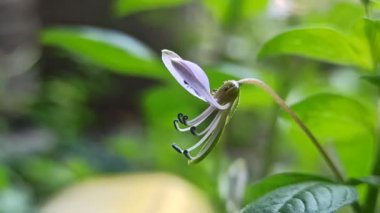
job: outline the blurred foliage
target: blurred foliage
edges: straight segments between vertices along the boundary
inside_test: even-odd
[[[378,20],[365,19],[365,27],[368,39],[370,44],[372,56],[373,63],[376,65],[380,60],[380,51],[379,53],[380,46],[380,21]]]
[[[380,85],[380,76],[378,75],[365,75],[361,77],[374,85],[379,87]]]
[[[151,77],[157,76],[158,79],[163,75],[156,71],[160,65],[153,61],[153,53],[145,45],[133,38],[115,31],[86,27],[76,28],[53,28],[44,30],[41,39],[44,44],[57,46],[85,58],[86,59],[91,61],[91,63],[96,64],[108,69],[116,71],[128,73],[129,71],[133,75],[139,75]]]
[[[334,30],[326,28],[312,28],[308,29],[299,29],[290,31],[277,36],[265,44],[257,56],[260,58],[281,54],[292,54],[311,58],[333,63],[345,65],[355,65],[367,69],[373,69],[372,64],[369,60],[370,58],[367,50],[365,44],[362,42],[358,44],[351,44],[350,40],[346,39],[345,36]]]
[[[234,1],[228,0],[205,0],[203,2],[206,7],[217,21],[227,26],[238,24],[239,22],[248,20],[254,17],[260,13],[265,10],[268,4],[268,0],[248,1],[250,0],[238,0]]]
[[[351,177],[358,177],[364,174],[369,174],[373,160],[373,155],[362,155],[356,153],[370,153],[374,148],[375,135],[374,134],[374,115],[365,107],[353,99],[337,95],[329,94],[319,94],[307,98],[300,102],[292,106],[294,110],[300,117],[316,135],[323,144],[333,146],[342,164],[346,174]],[[356,155],[362,159],[357,162],[353,162],[352,158]],[[301,143],[296,145],[301,149],[304,149]],[[327,120],[329,124],[324,124]],[[308,155],[305,151],[304,155]]]
[[[138,12],[148,10],[156,9],[175,6],[183,4],[184,3],[188,1],[186,0],[143,0],[139,1],[123,0],[114,0],[116,1],[114,6],[116,15],[121,16],[129,15]]]
[[[24,78],[16,84],[12,76],[0,77],[5,86],[0,89],[2,102],[12,101],[14,108],[0,106],[0,163],[0,212],[32,212],[51,197],[69,185],[95,176],[125,173],[163,171],[181,176],[200,188],[209,198],[217,212],[223,212],[231,198],[218,191],[218,180],[231,180],[225,177],[234,159],[243,158],[247,166],[249,178],[245,194],[235,195],[233,203],[241,204],[240,208],[253,201],[259,202],[261,196],[271,200],[284,190],[296,191],[306,185],[317,182],[315,191],[318,200],[322,197],[321,189],[326,183],[340,199],[344,191],[350,193],[347,199],[336,200],[336,209],[356,199],[356,190],[334,183],[322,158],[300,129],[274,103],[271,97],[256,87],[242,86],[239,107],[214,152],[199,164],[190,166],[183,157],[170,148],[172,141],[187,147],[197,140],[190,134],[180,134],[174,130],[173,121],[179,112],[195,118],[208,105],[190,95],[177,84],[160,60],[160,49],[172,49],[180,55],[201,65],[209,77],[212,88],[218,88],[225,80],[255,77],[263,80],[281,95],[318,138],[348,178],[359,180],[364,176],[370,176],[375,161],[376,135],[376,102],[379,83],[380,44],[379,1],[319,1],[314,3],[303,0],[220,0],[191,1],[181,0],[116,0],[107,2],[113,13],[101,23],[88,24],[85,18],[76,20],[76,26],[65,23],[44,24],[40,32],[40,43],[43,47],[40,61],[25,73],[37,73],[35,78]],[[27,95],[14,96],[10,91],[16,87]],[[362,205],[365,191],[359,187],[358,193]],[[37,84],[33,91],[23,85]],[[366,185],[376,185],[363,179]],[[77,1],[78,6],[89,6]],[[22,98],[29,98],[27,104]]]

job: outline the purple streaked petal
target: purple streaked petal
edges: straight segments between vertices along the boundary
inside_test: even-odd
[[[179,61],[185,69],[192,71],[192,72],[198,81],[194,81],[193,84],[190,84],[198,95],[199,96],[208,103],[216,108],[223,110],[227,109],[229,107],[226,105],[220,105],[211,94],[210,91],[210,85],[207,76],[200,66],[194,63],[186,60]],[[174,63],[173,65],[180,71],[181,67],[176,67]]]
[[[193,95],[206,102],[218,109],[223,110],[227,109],[230,105],[220,105],[210,93],[210,85],[207,76],[200,66],[194,63],[186,60],[183,60],[180,56],[173,52],[169,50],[162,50],[162,59],[165,65],[169,71],[181,86],[185,88],[189,92]]]
[[[203,69],[198,65],[190,61],[185,60],[181,60],[183,61],[179,61],[190,71],[191,71],[194,76],[197,80],[200,85],[199,86],[203,87],[208,93],[209,95],[210,93],[210,85],[209,80]]]
[[[190,68],[189,67],[185,60],[175,58],[171,60],[172,65],[176,71],[182,79],[182,86],[191,93],[197,97],[205,101],[207,100],[206,97],[211,95],[210,94],[210,90],[209,85],[205,85],[198,79],[195,71]]]
[[[162,50],[162,59],[165,65],[170,72],[181,86],[182,86],[189,92],[193,95],[204,101],[208,102],[212,97],[210,93],[210,85],[207,76],[200,66],[194,63],[183,59],[175,53],[171,51],[167,50]]]
[[[162,50],[162,59],[166,67],[173,76],[181,86],[185,88],[188,92],[195,96],[204,101],[206,101],[206,99],[200,94],[204,94],[206,92],[204,88],[199,88],[200,83],[196,76],[191,69],[187,68],[187,67],[183,62],[184,60],[179,56],[175,53],[169,50]],[[195,87],[194,84],[198,84]],[[199,91],[199,90],[203,90],[204,91]]]

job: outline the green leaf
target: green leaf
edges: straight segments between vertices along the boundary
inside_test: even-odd
[[[156,60],[152,51],[143,44],[135,39],[125,34],[116,31],[90,27],[55,27],[44,29],[41,35],[41,40],[43,44],[60,48],[82,59],[88,60],[91,63],[107,69],[129,75],[141,76],[157,78],[161,79],[166,76],[164,69],[160,61]]]
[[[349,184],[353,185],[366,184],[372,186],[379,187],[380,189],[380,176],[369,176],[365,177],[352,179],[349,181]]]
[[[114,7],[114,10],[117,16],[123,16],[128,15],[142,11],[150,10],[154,9],[170,7],[177,6],[185,3],[189,1],[187,0],[141,0],[137,1],[125,0],[116,0]]]
[[[380,20],[365,19],[365,24],[367,37],[369,42],[372,55],[374,63],[379,63],[380,61]]]
[[[308,15],[304,17],[302,25],[311,26],[321,25],[321,24],[330,26],[334,29],[338,29],[344,31],[350,32],[358,21],[361,21],[365,15],[362,5],[357,4],[357,2],[344,1],[341,1],[331,4],[331,8],[328,9],[328,11],[323,10],[323,11],[319,10],[311,11]]]
[[[6,167],[2,165],[0,167],[0,190],[5,188],[8,187],[8,186],[10,182],[9,172],[7,168],[8,167]]]
[[[373,112],[354,99],[338,95],[330,94],[319,94],[307,98],[298,103],[293,105],[292,108],[300,118],[310,129],[316,136],[323,145],[333,144],[339,157],[339,161],[343,164],[347,174],[352,177],[359,177],[369,173],[371,163],[373,160],[374,139],[374,117]],[[304,138],[304,134],[297,129],[303,138],[298,138],[297,143],[301,153],[305,154],[304,159],[310,159],[310,153],[305,153],[304,149],[309,145],[308,139]],[[362,159],[359,161],[352,161],[353,158]]]
[[[306,182],[279,188],[267,194],[254,202],[250,204],[241,211],[243,213],[275,213],[279,212],[286,213],[329,213],[337,210],[344,206],[357,200],[357,192],[355,188],[349,186],[323,182]]]
[[[367,75],[360,77],[366,80],[372,84],[376,86],[380,87],[380,75]]]
[[[295,173],[280,173],[282,174],[278,174],[270,176],[260,181],[249,186],[246,191],[246,195],[245,197],[251,201],[253,201],[270,192],[278,188],[298,183],[306,182],[311,181],[318,181],[331,182],[331,180],[318,176],[305,174]]]
[[[360,48],[360,45],[356,44],[354,40],[351,40],[346,36],[335,30],[327,28],[306,28],[304,29],[297,29],[282,33],[276,36],[265,43],[258,55],[259,59],[280,55],[295,55],[326,62],[342,65],[352,65],[367,69],[372,69],[372,62],[366,56]]]
[[[218,22],[229,25],[240,22],[239,21],[251,18],[263,11],[268,5],[268,0],[258,0],[254,1],[248,0],[237,0],[233,1],[229,0],[206,0],[202,2],[206,5],[205,6],[211,13]]]
[[[354,99],[340,95],[327,93],[321,93],[309,97],[293,105],[292,108],[301,118],[305,122],[310,125],[309,128],[318,128],[318,132],[322,134],[333,134],[339,136],[339,138],[345,139],[349,138],[354,133],[364,131],[372,130],[374,126],[374,119],[367,108],[359,102]],[[346,130],[342,132],[337,130],[342,130]]]

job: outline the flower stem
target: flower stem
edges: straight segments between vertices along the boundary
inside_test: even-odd
[[[270,87],[267,84],[260,80],[253,78],[245,78],[247,79],[242,79],[237,82],[242,85],[247,84],[258,86],[270,95],[285,112],[287,112],[296,123],[305,133],[322,156],[338,180],[340,182],[344,182],[344,180],[343,176],[338,169],[338,168],[334,163],[330,157],[317,139],[310,130],[290,108],[280,96]]]
[[[376,139],[377,143],[376,145],[377,147],[375,159],[374,166],[372,170],[372,175],[376,176],[380,176],[380,97],[377,101],[377,120]],[[363,212],[370,213],[374,213],[376,209],[376,205],[379,191],[377,187],[369,186],[367,191],[365,203]]]

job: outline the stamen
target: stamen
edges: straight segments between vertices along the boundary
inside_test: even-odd
[[[184,150],[183,152],[184,156],[190,160],[194,159],[193,158],[190,154],[191,153],[187,150]]]
[[[177,116],[177,117],[179,121],[179,122],[184,123],[182,122],[183,114],[181,113],[180,112]]]
[[[207,132],[202,138],[201,140],[196,143],[196,144],[186,150],[188,150],[190,152],[198,147],[204,143],[207,139],[214,131],[219,125],[218,125],[220,120],[221,120],[222,115],[221,117],[222,112],[220,111],[219,111],[213,122],[210,125],[210,127]]]
[[[193,161],[195,161],[203,159],[207,154],[210,150],[211,149],[215,146],[218,141],[218,138],[221,134],[224,128],[224,124],[222,125],[218,125],[213,134],[210,136],[205,144],[205,146],[198,152],[196,156],[192,157],[191,155]]]
[[[193,126],[190,128],[190,132],[195,136],[199,136],[197,132],[196,134],[196,128],[197,127]]]
[[[220,118],[222,114],[219,112],[208,126],[202,131],[200,133],[196,132],[196,128],[191,129],[190,127],[190,130],[193,135],[200,136],[204,135],[204,134],[210,130],[210,128],[214,126],[215,124],[215,123],[219,122]]]
[[[195,118],[189,121],[186,121],[186,125],[189,126],[197,126],[209,117],[216,109],[215,107],[211,106],[210,106],[199,115]]]
[[[186,115],[184,115],[182,119],[184,121],[182,123],[187,126],[188,126],[187,119],[188,121],[188,116]]]
[[[188,131],[192,128],[190,127],[184,128],[180,128],[178,124],[179,121],[177,119],[173,121],[174,127],[175,127],[177,131],[184,132]]]
[[[178,120],[174,120],[173,123],[176,130],[179,131],[179,129],[177,128],[179,128],[178,124]]]
[[[230,107],[230,103],[225,103],[227,104],[222,105],[217,102],[218,101],[214,99],[210,99],[209,101],[208,99],[208,103],[215,107],[216,108],[218,108],[220,110],[225,110],[229,108]]]
[[[183,125],[187,125],[188,116],[183,114],[184,113],[179,113],[177,116],[178,119],[180,123],[185,124]]]
[[[178,152],[178,153],[182,154],[184,152],[182,148],[180,148],[177,144],[173,143],[172,146],[172,148]]]

